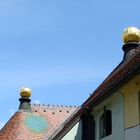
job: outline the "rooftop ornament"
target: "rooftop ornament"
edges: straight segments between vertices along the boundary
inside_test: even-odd
[[[134,27],[127,27],[129,28],[125,28],[123,32],[122,37],[124,43],[133,42],[140,42],[140,30],[138,28]]]
[[[31,89],[27,87],[22,87],[20,91],[20,96],[22,97],[18,100],[20,101],[19,111],[31,111],[31,107],[30,103],[31,101],[29,97],[31,96]]]
[[[135,54],[136,54],[137,50],[140,46],[140,30],[138,28],[134,27],[130,27],[126,28],[123,32],[122,37],[124,43],[122,48],[124,52],[123,62],[124,61],[130,60]]]
[[[31,89],[27,87],[22,87],[20,91],[20,92],[21,97],[25,97],[28,98],[31,96]]]

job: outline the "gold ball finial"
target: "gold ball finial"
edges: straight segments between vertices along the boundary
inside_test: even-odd
[[[122,34],[123,41],[124,43],[133,42],[140,42],[140,30],[138,28],[134,27],[127,27],[129,28],[125,28],[124,32],[123,30],[123,36]]]
[[[20,91],[20,93],[21,97],[25,97],[29,98],[31,95],[31,88],[26,87],[22,87]]]

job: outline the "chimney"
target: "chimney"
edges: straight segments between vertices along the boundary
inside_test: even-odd
[[[122,36],[124,44],[122,48],[124,52],[124,54],[123,61],[127,61],[127,60],[131,59],[137,50],[138,47],[140,47],[140,30],[137,28],[133,27],[129,27],[127,28],[123,31],[123,35]]]
[[[30,113],[31,109],[31,104],[30,106],[31,99],[28,98],[31,96],[31,89],[26,87],[22,87],[20,92],[21,98],[19,100],[20,102],[19,111],[29,111]]]

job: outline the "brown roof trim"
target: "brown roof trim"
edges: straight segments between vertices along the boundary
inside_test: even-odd
[[[91,108],[99,103],[106,98],[106,97],[110,95],[127,82],[132,78],[138,74],[140,73],[140,48],[137,48],[136,53],[129,61],[121,62],[114,70],[103,82],[93,93],[83,104],[80,110],[75,114],[74,114],[63,128],[64,129],[59,130],[57,134],[50,140],[58,140],[62,138],[78,121],[77,121],[85,111],[90,110],[91,110]]]
[[[137,75],[139,72],[140,74],[140,49],[138,49],[138,51],[136,55],[130,60],[120,64],[119,67],[118,66],[112,74],[107,77],[103,83],[97,88],[98,89],[94,91],[90,98],[89,98],[84,102],[82,106],[87,108],[89,108],[93,106],[93,104],[95,105],[101,102],[104,98],[105,97],[109,95],[113,92],[114,92],[128,81],[133,77]]]

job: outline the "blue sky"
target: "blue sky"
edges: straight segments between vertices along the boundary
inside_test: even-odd
[[[32,88],[32,102],[47,104],[81,105],[89,96],[94,90],[105,78],[120,62],[123,56],[121,35],[124,28],[130,26],[140,27],[140,16],[139,7],[140,3],[139,0],[119,0],[115,1],[109,0],[105,1],[101,0],[25,0],[0,0],[0,90],[1,97],[0,100],[0,125],[3,125],[9,118],[13,112],[17,111],[19,104],[19,91],[22,86],[28,86]]]

